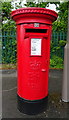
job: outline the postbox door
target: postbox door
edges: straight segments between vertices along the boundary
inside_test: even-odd
[[[48,70],[49,64],[50,48],[50,39],[47,37],[34,36],[31,35],[31,37],[27,37],[23,39],[22,44],[23,45],[19,47],[20,50],[18,57],[19,56],[20,58],[19,54],[20,56],[21,54],[21,58],[22,59],[18,60],[19,66],[18,72],[19,76],[18,81],[19,79],[18,86],[18,94],[25,99],[30,100],[36,100],[41,99],[47,96],[48,92]]]

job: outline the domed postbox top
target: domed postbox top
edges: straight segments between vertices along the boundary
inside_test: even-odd
[[[36,7],[29,7],[27,8],[22,8],[12,11],[11,14],[13,20],[16,21],[16,24],[25,23],[33,23],[31,22],[43,23],[52,24],[52,22],[53,22],[57,19],[58,15],[55,11],[49,9]]]

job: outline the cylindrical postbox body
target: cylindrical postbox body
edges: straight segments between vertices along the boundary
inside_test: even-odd
[[[38,111],[38,107],[40,112],[42,110],[44,102],[45,104],[47,99],[48,93],[48,73],[49,69],[50,51],[50,41],[52,26],[52,22],[56,20],[57,16],[57,13],[54,11],[48,9],[42,8],[22,8],[14,11],[12,11],[11,15],[13,19],[14,21],[15,19],[17,30],[17,48],[18,66],[18,79],[17,83],[18,87],[17,86],[18,103],[18,107],[21,112],[27,113],[27,111],[30,115],[30,113],[35,114],[35,111]]]

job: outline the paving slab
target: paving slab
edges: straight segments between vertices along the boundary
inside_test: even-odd
[[[3,70],[2,73],[2,86],[3,90],[2,97],[2,118],[69,118],[69,103],[66,103],[62,102],[61,98],[62,84],[63,75],[63,71],[62,69],[60,70],[52,70],[52,68],[49,72],[49,89],[48,104],[46,110],[39,114],[35,115],[29,115],[21,113],[17,108],[17,71],[15,70]]]

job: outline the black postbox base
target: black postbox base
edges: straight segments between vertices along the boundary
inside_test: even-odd
[[[33,115],[38,114],[46,110],[47,108],[48,100],[48,96],[40,100],[33,100],[29,101],[31,100],[26,100],[22,98],[17,95],[17,106],[19,111],[26,114],[31,115]]]

